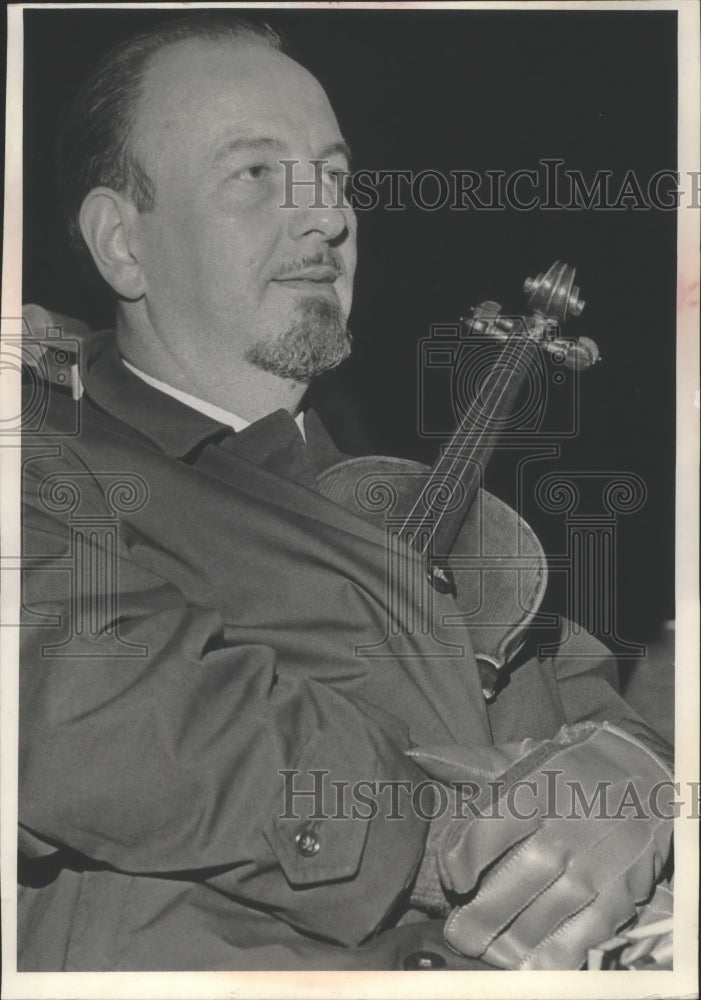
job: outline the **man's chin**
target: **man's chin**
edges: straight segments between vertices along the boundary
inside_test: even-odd
[[[247,351],[245,357],[250,364],[279,377],[308,385],[315,377],[337,368],[349,355],[351,348],[351,338],[337,297],[310,295],[300,301],[295,311],[295,323],[278,337],[257,340]]]

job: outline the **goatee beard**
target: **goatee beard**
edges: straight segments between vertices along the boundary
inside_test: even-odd
[[[307,385],[315,377],[336,368],[349,355],[351,339],[339,303],[314,296],[310,296],[299,303],[300,320],[288,330],[273,339],[258,341],[247,350],[245,358],[249,363],[269,373]]]

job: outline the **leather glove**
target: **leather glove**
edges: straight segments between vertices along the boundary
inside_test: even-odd
[[[407,753],[429,776],[454,787],[448,804],[431,824],[427,848],[412,897],[414,905],[436,905],[436,875],[450,913],[445,926],[445,940],[458,951],[506,969],[578,969],[585,961],[587,948],[609,936],[637,915],[636,904],[646,902],[661,874],[671,846],[673,789],[670,769],[640,740],[610,723],[585,722],[563,727],[552,740],[532,741],[496,746],[416,748]]]

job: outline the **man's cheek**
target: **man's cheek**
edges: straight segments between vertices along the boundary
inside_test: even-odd
[[[353,299],[353,287],[354,267],[350,268],[347,267],[345,273],[339,280],[336,287],[338,298],[346,320],[348,319]]]

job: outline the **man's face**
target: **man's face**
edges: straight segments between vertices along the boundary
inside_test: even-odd
[[[155,208],[139,217],[139,256],[146,280],[145,306],[150,327],[171,359],[208,398],[222,398],[231,368],[245,362],[300,383],[339,363],[348,352],[347,318],[350,310],[356,255],[355,220],[350,209],[339,207],[339,176],[349,168],[341,134],[325,93],[315,79],[293,60],[261,44],[243,41],[211,42],[190,39],[157,53],[146,70],[132,134],[132,149],[154,184]],[[314,187],[295,184],[290,198],[282,160],[296,160],[292,175],[295,182],[314,180],[314,160],[325,159],[322,207],[314,207]]]

